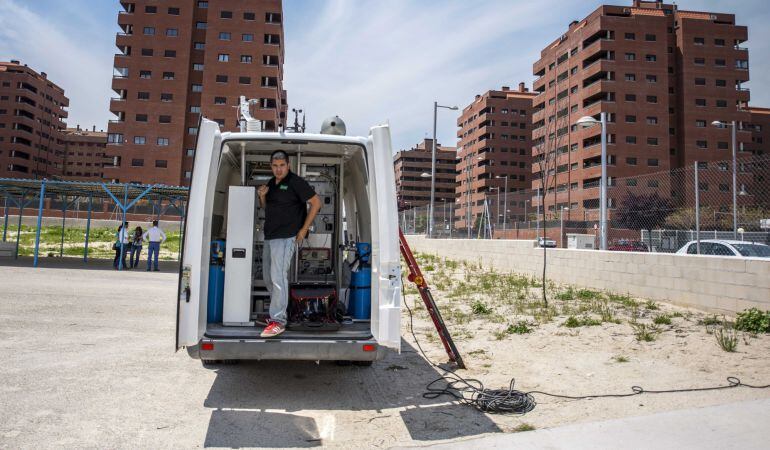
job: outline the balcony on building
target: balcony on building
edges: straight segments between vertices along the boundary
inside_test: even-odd
[[[616,33],[612,30],[608,30],[602,29],[596,32],[582,41],[582,50],[589,50],[592,46],[598,42],[605,41],[613,41]]]
[[[128,78],[129,74],[129,72],[128,68],[118,67],[114,67],[113,70],[113,78]]]
[[[126,1],[121,1],[120,4],[122,8],[122,11],[119,11],[119,14],[130,14],[134,13],[135,9],[135,3]]]

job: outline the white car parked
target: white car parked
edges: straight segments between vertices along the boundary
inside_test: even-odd
[[[763,244],[744,241],[732,240],[718,240],[711,239],[700,241],[700,255],[710,255],[734,257],[749,257],[770,258],[770,246]],[[686,254],[693,255],[698,254],[696,241],[690,241],[676,252],[678,254]]]

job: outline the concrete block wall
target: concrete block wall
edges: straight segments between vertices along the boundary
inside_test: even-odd
[[[738,258],[691,255],[563,249],[547,249],[547,278],[557,282],[666,302],[711,312],[732,315],[747,308],[756,307],[762,310],[770,310],[770,261],[756,258]],[[413,251],[436,254],[453,260],[479,262],[485,267],[493,267],[499,271],[512,272],[541,277],[543,265],[543,249],[535,248],[532,241],[514,240],[489,240],[427,239],[423,236],[409,235],[407,239]]]

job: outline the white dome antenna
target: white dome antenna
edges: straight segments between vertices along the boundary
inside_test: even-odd
[[[338,135],[346,136],[346,126],[343,120],[338,116],[334,116],[325,120],[322,124],[320,134]]]

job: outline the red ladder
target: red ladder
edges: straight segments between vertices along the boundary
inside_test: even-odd
[[[409,271],[408,280],[416,285],[422,299],[438,333],[450,360],[454,362],[460,369],[465,369],[464,363],[443,320],[429,288],[425,280],[409,246],[401,230],[399,228],[399,240],[401,253],[407,264]]]

